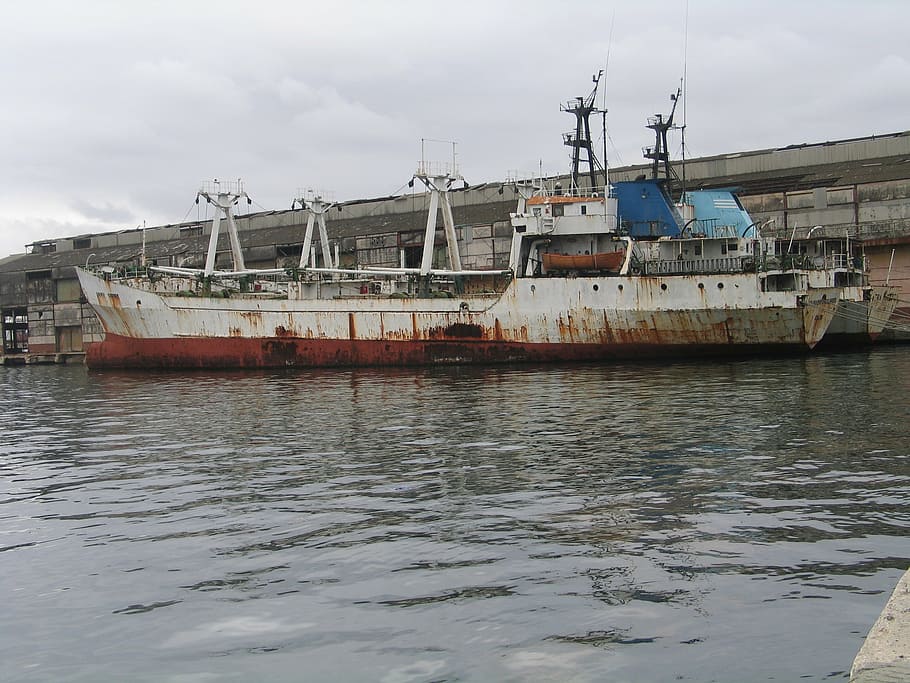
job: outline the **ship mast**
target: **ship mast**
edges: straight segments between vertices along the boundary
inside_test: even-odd
[[[323,268],[336,268],[340,265],[334,262],[331,252],[328,237],[325,217],[331,207],[336,204],[324,200],[322,194],[309,189],[306,193],[299,191],[300,196],[293,200],[292,210],[298,203],[302,209],[308,211],[307,224],[299,264],[300,269],[306,268],[309,261],[314,229],[314,224],[318,224],[320,240],[323,258]],[[311,265],[315,266],[315,261]]]
[[[669,151],[667,138],[669,130],[675,130],[680,127],[674,125],[674,119],[675,111],[681,95],[681,87],[675,94],[671,94],[670,98],[673,103],[670,114],[665,119],[663,114],[658,113],[648,119],[647,127],[655,131],[655,146],[643,148],[643,157],[652,160],[652,178],[656,179],[660,177],[661,164],[663,165],[664,177],[669,180],[674,174],[669,163]]]
[[[576,190],[580,187],[581,169],[582,164],[587,164],[588,168],[589,186],[592,190],[597,186],[596,175],[598,171],[603,172],[603,168],[594,154],[590,131],[589,116],[595,114],[605,113],[605,110],[597,109],[594,103],[599,83],[604,71],[600,70],[597,75],[593,77],[594,88],[587,97],[578,97],[561,106],[560,110],[573,114],[576,118],[576,126],[575,130],[563,134],[564,144],[572,148],[572,158],[571,189]],[[581,151],[585,152],[584,159]]]
[[[435,243],[435,236],[438,210],[442,211],[449,267],[453,271],[461,271],[462,267],[455,229],[453,213],[449,195],[449,189],[455,180],[464,180],[457,167],[456,146],[452,141],[452,163],[435,163],[426,160],[425,149],[425,142],[447,142],[445,141],[421,139],[421,159],[414,177],[420,180],[430,193],[430,204],[427,219],[420,270],[421,275],[428,276],[433,268],[433,259]]]
[[[250,204],[250,198],[243,189],[241,179],[234,182],[220,182],[216,179],[210,183],[206,181],[197,193],[197,204],[199,197],[204,198],[208,203],[214,205],[216,209],[212,222],[212,227],[204,272],[205,277],[211,277],[215,271],[216,253],[222,215],[227,221],[234,271],[242,271],[246,270],[236,225],[233,216],[232,209],[238,202],[241,197],[245,197]]]

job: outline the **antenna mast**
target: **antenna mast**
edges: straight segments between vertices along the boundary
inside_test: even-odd
[[[582,163],[587,163],[590,186],[592,190],[597,186],[596,173],[603,170],[593,151],[593,144],[591,138],[589,118],[592,113],[606,113],[596,108],[594,103],[599,83],[604,71],[600,70],[593,78],[594,88],[587,97],[578,97],[560,107],[561,111],[572,113],[576,118],[576,127],[574,132],[563,133],[564,144],[572,148],[572,159],[571,188],[576,189],[580,186],[581,168]],[[586,151],[586,157],[582,159],[582,150]]]
[[[682,92],[680,87],[675,94],[671,94],[670,98],[673,103],[669,116],[665,119],[663,115],[658,113],[648,119],[647,127],[655,131],[655,146],[643,148],[643,157],[652,160],[652,178],[656,179],[660,177],[660,167],[663,162],[665,178],[670,179],[672,174],[669,159],[669,152],[667,140],[668,130],[679,128],[673,124],[674,114]]]
[[[683,75],[680,82],[680,91],[683,97],[683,123],[681,127],[681,175],[682,194],[681,197],[685,197],[686,191],[686,169],[685,165],[686,155],[686,150],[685,131],[687,123],[687,68],[688,36],[689,4],[688,0],[686,2],[686,10],[684,40]]]

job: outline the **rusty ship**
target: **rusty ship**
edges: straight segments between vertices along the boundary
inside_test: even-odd
[[[763,235],[731,191],[696,191],[675,203],[661,178],[610,183],[606,166],[598,164],[587,132],[593,94],[568,105],[579,121],[576,133],[564,136],[574,153],[570,187],[543,181],[515,183],[519,203],[511,217],[512,233],[509,267],[501,270],[463,269],[448,190],[461,178],[454,163],[432,164],[421,160],[414,178],[424,183],[430,204],[419,267],[340,267],[329,247],[325,219],[330,203],[315,195],[304,204],[308,213],[298,267],[247,270],[231,209],[245,194],[239,182],[204,185],[198,195],[216,207],[204,269],[152,266],[124,274],[112,268],[78,269],[81,287],[104,328],[104,340],[87,348],[86,363],[91,367],[227,368],[358,366],[565,361],[809,351],[823,339],[843,301],[861,301],[868,295],[852,262],[809,264],[781,252],[780,239]],[[229,238],[233,268],[219,271],[215,266],[222,220]],[[435,263],[438,218],[441,212],[446,263]],[[587,151],[589,179],[579,172],[579,151]],[[314,234],[318,228],[322,259],[317,259]]]
[[[513,239],[508,270],[462,270],[446,190],[452,175],[419,175],[431,190],[431,210],[420,268],[338,268],[326,249],[322,268],[302,262],[298,269],[245,270],[233,221],[228,217],[235,268],[231,271],[214,270],[214,252],[219,230],[214,220],[206,269],[199,271],[161,266],[122,275],[110,268],[79,270],[80,282],[105,331],[104,341],[88,347],[86,361],[91,367],[219,367],[338,366],[586,360],[799,351],[809,351],[823,338],[843,297],[861,295],[849,287],[811,285],[816,273],[774,254],[775,239],[733,236],[735,229],[653,239],[634,236],[636,221],[623,220],[616,195],[529,191],[512,217]],[[680,225],[660,183],[641,181],[615,185],[635,196],[657,198],[670,225]],[[447,238],[448,268],[434,268],[435,206],[442,209]],[[301,260],[311,250],[313,217],[323,218],[325,206],[317,199],[311,203]],[[229,207],[237,194],[222,188],[213,199]],[[649,230],[661,222],[650,215]]]

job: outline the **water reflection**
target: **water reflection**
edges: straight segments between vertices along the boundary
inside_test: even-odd
[[[0,549],[13,599],[1,622],[5,653],[20,680],[130,678],[161,681],[197,677],[338,680],[727,680],[734,669],[739,680],[843,677],[862,638],[907,562],[908,468],[905,432],[910,349],[888,348],[871,353],[736,362],[251,373],[129,374],[60,367],[0,371],[0,428],[3,432]],[[86,639],[105,643],[88,652]]]

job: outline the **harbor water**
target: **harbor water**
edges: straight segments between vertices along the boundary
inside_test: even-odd
[[[390,683],[445,681],[846,681],[854,655],[910,560],[910,347],[882,347],[869,352],[753,360],[582,365],[332,370],[267,373],[118,373],[67,366],[0,368],[0,679],[7,681],[379,681]]]

